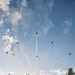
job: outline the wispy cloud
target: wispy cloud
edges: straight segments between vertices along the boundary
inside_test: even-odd
[[[2,18],[0,19],[0,26],[2,26],[3,25],[3,23],[6,25],[5,22],[8,24],[10,23],[10,25],[12,25],[12,30],[15,30],[16,27],[18,27],[18,23],[19,23],[19,21],[24,20],[22,19],[22,13],[23,12],[22,9],[24,9],[27,6],[27,3],[26,0],[19,1],[21,2],[21,4],[19,8],[15,8],[14,6],[12,9],[10,6],[12,5],[10,5],[11,0],[0,0],[0,9],[2,9],[3,11],[2,10],[0,14],[1,14],[0,17]],[[18,0],[16,2],[18,2]],[[19,9],[18,11],[17,9]],[[3,16],[1,16],[2,14]],[[15,26],[17,26],[15,27]],[[10,5],[10,6],[9,5]],[[23,21],[22,22],[23,22]]]
[[[51,7],[49,8],[52,8],[54,4],[54,0],[50,0],[49,6]]]
[[[38,28],[40,29],[38,31],[42,32],[43,35],[47,35],[50,29],[54,26],[53,21],[49,18],[51,17],[49,17],[52,11],[54,4],[55,1],[53,0],[45,1],[45,5],[43,2],[43,0],[35,1],[37,0],[34,1],[35,5],[35,14],[36,12],[37,16],[35,16],[37,20],[38,21],[34,21],[37,23],[34,23],[38,25],[36,26],[40,26]],[[40,3],[40,4],[39,5],[39,3]]]
[[[66,18],[62,25],[64,35],[65,34],[69,32],[69,30],[73,24],[73,20],[71,18],[67,18],[67,20]]]
[[[16,11],[17,12],[13,12],[11,15],[11,21],[12,25],[18,25],[18,21],[21,20],[22,17],[20,12]]]
[[[2,27],[3,23],[4,23],[2,18],[1,20],[0,18],[0,27]]]
[[[21,5],[25,7],[27,6],[27,4],[26,0],[22,0]]]
[[[54,25],[52,21],[53,20],[49,20],[45,26],[44,26],[42,30],[45,35],[48,34],[49,31]]]
[[[25,32],[24,35],[25,36],[29,33],[27,32]]]
[[[0,8],[4,11],[8,11],[9,9],[10,0],[0,0]]]
[[[52,20],[50,19],[50,15],[52,11],[54,4],[55,0],[51,0],[43,2],[45,1],[41,0],[36,1],[38,0],[34,0],[30,1],[25,0],[20,1],[21,3],[22,4],[18,6],[20,7],[15,8],[14,6],[11,10],[11,6],[10,8],[9,5],[11,1],[9,0],[5,0],[8,2],[6,4],[8,8],[5,13],[6,13],[3,18],[4,21],[1,21],[1,26],[5,21],[6,23],[11,25],[13,31],[17,29],[15,28],[20,28],[17,26],[23,25],[22,26],[23,30],[28,29],[32,31],[38,30],[37,31],[41,30],[41,31],[44,35],[48,34],[49,31],[53,26],[54,25]],[[33,4],[32,6],[32,4],[31,3],[34,3]],[[18,0],[15,1],[17,2]],[[42,30],[40,29],[43,28]],[[31,4],[30,6],[29,4]],[[30,3],[29,3],[30,2],[32,2]],[[19,24],[20,22],[20,25]]]

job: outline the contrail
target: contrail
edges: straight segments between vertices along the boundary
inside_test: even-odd
[[[26,72],[27,70],[27,69],[23,63],[16,58],[17,57],[12,56],[12,58],[14,58],[25,70]]]
[[[32,71],[33,72],[32,66],[27,56],[22,48],[21,47],[22,52],[24,55]]]
[[[19,46],[24,56],[28,63],[30,67],[32,72],[33,72],[32,66],[26,54],[23,49]],[[17,42],[17,44],[18,44],[18,43]]]
[[[36,32],[36,73],[37,71],[36,75],[38,75],[38,32]]]
[[[47,50],[45,54],[43,59],[41,68],[42,68],[46,60],[50,50],[51,46],[52,45],[50,45]],[[53,44],[53,42],[50,43]]]
[[[55,66],[57,64],[63,60],[67,57],[69,57],[67,56],[69,55],[65,56],[60,59],[50,66],[51,67]]]

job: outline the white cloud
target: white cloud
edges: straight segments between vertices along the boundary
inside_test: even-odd
[[[10,0],[0,0],[0,9],[2,9],[4,11],[8,11],[9,9]]]
[[[4,44],[5,46],[4,51],[9,53],[9,55],[14,55],[14,51],[16,50],[16,46],[15,45],[17,41],[14,37],[7,35],[6,35],[2,37],[2,40],[4,40]]]
[[[0,67],[0,75],[4,75],[5,73],[5,71],[4,73]]]
[[[57,69],[55,70],[50,70],[50,72],[43,70],[42,69],[39,73],[39,75],[66,75],[67,72],[68,74],[68,69]],[[30,74],[33,75],[35,74]]]
[[[62,25],[63,29],[63,33],[65,34],[69,32],[69,30],[73,24],[73,20],[68,18],[66,19],[65,20]]]
[[[40,70],[37,72],[35,72],[29,75],[34,75],[38,73],[40,75],[51,75],[49,72],[48,74],[46,70]],[[25,73],[24,75],[26,75]]]
[[[6,32],[7,35],[10,31],[10,29],[7,29]]]
[[[22,17],[20,12],[16,11],[17,12],[13,12],[11,16],[11,21],[12,25],[18,25],[19,19],[20,21]]]
[[[4,72],[0,72],[0,75],[4,75],[6,73]]]
[[[25,7],[27,6],[27,4],[26,0],[22,0],[21,5]]]
[[[50,70],[51,73],[55,73],[57,75],[66,75],[64,74],[68,73],[68,69],[57,69],[55,70]]]
[[[15,72],[11,72],[13,71],[9,72],[3,71],[1,67],[0,70],[0,75],[6,75],[11,74],[15,74]]]
[[[15,72],[8,72],[8,74],[15,74]]]
[[[0,71],[0,75],[6,75],[10,74],[14,75],[16,73],[14,72],[5,72],[1,70]]]
[[[59,75],[65,74],[68,73],[68,70],[62,70],[59,69],[54,71],[55,72]]]
[[[0,27],[2,27],[3,23],[4,23],[2,18],[1,20],[0,18]]]
[[[74,73],[75,72],[75,68],[73,68]]]
[[[54,25],[51,19],[50,22],[49,20],[45,26],[44,26],[42,30],[43,30],[43,32],[45,35],[48,34],[49,31]]]
[[[10,29],[7,29],[7,33],[10,32]]]
[[[46,73],[48,71],[41,70],[40,73]]]

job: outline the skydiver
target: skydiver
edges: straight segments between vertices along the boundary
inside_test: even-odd
[[[5,53],[8,54],[8,52]]]
[[[71,55],[71,53],[68,54]]]
[[[53,41],[50,43],[53,44]]]
[[[16,43],[19,44],[19,42]]]
[[[38,32],[35,33],[38,34]]]

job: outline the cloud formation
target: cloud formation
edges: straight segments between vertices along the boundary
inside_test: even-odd
[[[15,53],[16,47],[15,45],[17,41],[14,37],[7,35],[6,35],[2,37],[3,42],[4,40],[4,44],[5,46],[4,51],[8,53],[7,54],[15,56],[13,55],[15,55],[14,51]]]
[[[50,70],[51,73],[55,73],[57,75],[66,75],[64,74],[68,73],[68,69],[57,69],[55,70]]]
[[[4,75],[6,73],[4,72],[0,72],[0,75]]]
[[[73,20],[68,18],[66,19],[65,20],[62,25],[63,29],[63,33],[65,34],[69,32],[69,30],[73,24]]]
[[[10,28],[12,28],[12,31],[17,31],[20,25],[22,25],[23,31],[24,32],[26,28],[28,32],[28,28],[29,30],[30,31],[35,31],[35,30],[39,31],[39,29],[42,33],[40,34],[47,35],[49,31],[53,26],[54,25],[52,20],[49,18],[51,17],[49,17],[52,11],[53,5],[54,7],[54,1],[56,0],[45,1],[45,2],[42,0],[37,0],[39,1],[35,0],[32,0],[32,3],[31,1],[23,0],[22,1],[16,0],[16,3],[14,5],[10,3],[13,3],[13,1],[11,2],[10,0],[6,0],[6,4],[5,4],[8,9],[4,11],[6,11],[4,15],[3,13],[4,16],[2,21],[1,19],[1,24],[0,24],[2,27],[2,24],[6,22],[7,23],[3,25],[9,24],[8,25],[10,24],[11,25]],[[18,2],[20,4],[18,7]],[[33,2],[33,6],[32,4]]]
[[[68,74],[68,69],[56,69],[54,70],[50,70],[50,72],[43,70],[42,69],[39,73],[39,75],[66,75],[67,72]],[[36,74],[32,74],[30,75],[34,75]]]
[[[14,75],[16,73],[14,72],[5,72],[1,70],[3,69],[0,69],[0,75],[6,75],[10,74]]]
[[[12,25],[18,25],[18,21],[21,20],[22,17],[20,12],[16,11],[17,12],[13,12],[11,16],[11,21]]]
[[[2,9],[4,11],[8,11],[9,9],[10,0],[0,0],[0,9]]]
[[[27,6],[27,4],[26,0],[22,0],[21,5],[25,7]]]
[[[45,26],[44,26],[42,30],[45,35],[48,34],[49,31],[54,25],[52,21],[53,20],[49,20]]]

